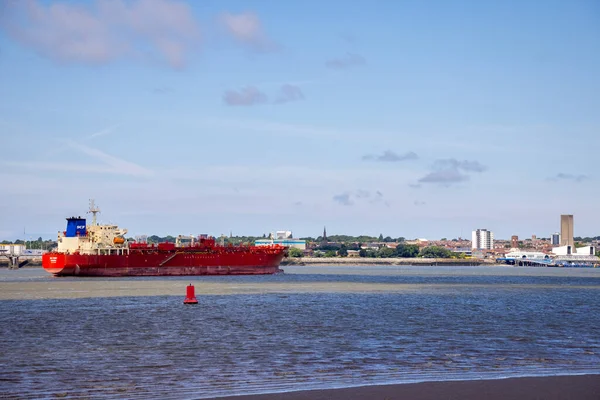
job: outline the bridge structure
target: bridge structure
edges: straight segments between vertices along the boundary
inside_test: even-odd
[[[586,256],[562,255],[556,257],[553,261],[553,266],[564,267],[600,267],[600,257],[594,256],[592,255]]]
[[[520,266],[546,267],[552,266],[553,258],[512,258],[498,258],[495,260],[499,263],[504,263],[509,265]]]
[[[547,267],[600,267],[600,258],[595,256],[556,256],[552,258],[513,258],[509,257],[499,258],[495,259],[497,263],[504,263],[509,265],[520,266]]]
[[[41,260],[42,255],[45,251],[37,250],[25,250],[19,253],[15,252],[11,252],[6,249],[0,249],[0,260],[5,259],[8,261],[8,269],[18,269],[28,264],[33,261]]]

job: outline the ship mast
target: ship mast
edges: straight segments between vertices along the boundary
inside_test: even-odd
[[[96,226],[97,225],[96,214],[100,212],[100,210],[95,204],[95,203],[94,199],[90,199],[90,207],[88,212],[86,213],[92,213],[93,215],[92,222],[92,226]]]

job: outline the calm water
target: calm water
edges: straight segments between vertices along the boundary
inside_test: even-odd
[[[251,284],[256,294],[198,295],[199,306],[182,306],[183,292],[178,296],[108,297],[0,301],[0,396],[24,398],[85,397],[122,398],[203,398],[225,395],[429,380],[494,378],[507,376],[600,373],[600,270],[531,268],[449,267],[287,267],[284,275],[257,277],[207,277],[190,279],[199,287],[208,282],[225,290]],[[53,286],[58,283],[82,280],[50,278],[41,270],[0,271],[0,291],[9,284]],[[125,285],[140,278],[124,279],[91,279],[89,285]],[[145,278],[149,283],[188,284],[188,278]],[[310,290],[326,283],[332,290]]]

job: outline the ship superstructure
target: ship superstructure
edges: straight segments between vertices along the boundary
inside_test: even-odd
[[[58,247],[57,252],[61,253],[70,254],[76,253],[83,254],[124,254],[128,249],[128,244],[124,236],[127,232],[127,229],[121,229],[116,225],[102,225],[98,224],[96,214],[100,212],[100,209],[96,207],[94,200],[90,200],[90,207],[88,213],[93,214],[92,223],[88,226],[85,218],[80,217],[73,217],[67,218],[67,226],[65,231],[59,232],[57,237]]]

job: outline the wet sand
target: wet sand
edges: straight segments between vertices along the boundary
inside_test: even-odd
[[[222,400],[350,400],[356,399],[383,400],[401,399],[408,400],[504,400],[508,399],[523,400],[600,400],[600,375],[575,375],[573,376],[534,377],[487,380],[453,381],[390,385],[367,386],[348,388],[324,390],[313,390],[256,395],[248,395],[214,398]]]
[[[410,284],[338,282],[272,282],[250,283],[185,281],[151,280],[137,281],[133,280],[123,281],[100,280],[94,281],[61,281],[57,280],[50,282],[0,282],[0,300],[28,300],[53,299],[120,297],[155,296],[185,296],[187,284],[194,283],[196,296],[216,295],[283,293],[384,293],[422,293],[426,291],[435,291],[438,295],[453,294],[461,290],[476,290],[486,288],[493,288],[498,285],[488,284]],[[561,285],[543,284],[535,285],[507,284],[504,288],[561,289]],[[569,289],[584,289],[600,291],[600,286],[572,285]]]
[[[345,280],[335,281],[319,281],[285,280],[277,276],[255,276],[253,281],[241,276],[235,277],[164,277],[142,278],[117,278],[53,277],[42,269],[31,269],[12,270],[0,270],[0,300],[24,300],[146,296],[184,296],[187,285],[191,283],[195,286],[197,296],[210,295],[282,293],[405,293],[435,290],[437,294],[451,294],[458,290],[474,290],[489,287],[497,287],[492,283],[437,283],[353,282]],[[517,276],[580,277],[600,279],[600,269],[573,269],[486,267],[412,267],[398,266],[394,267],[310,266],[286,266],[284,275],[324,275],[345,276],[356,275],[379,276],[411,276],[444,277],[471,276]],[[565,288],[559,282],[533,284],[503,283],[504,288],[558,289]],[[600,290],[600,286],[594,280],[577,285],[569,285],[569,289],[579,289]]]

